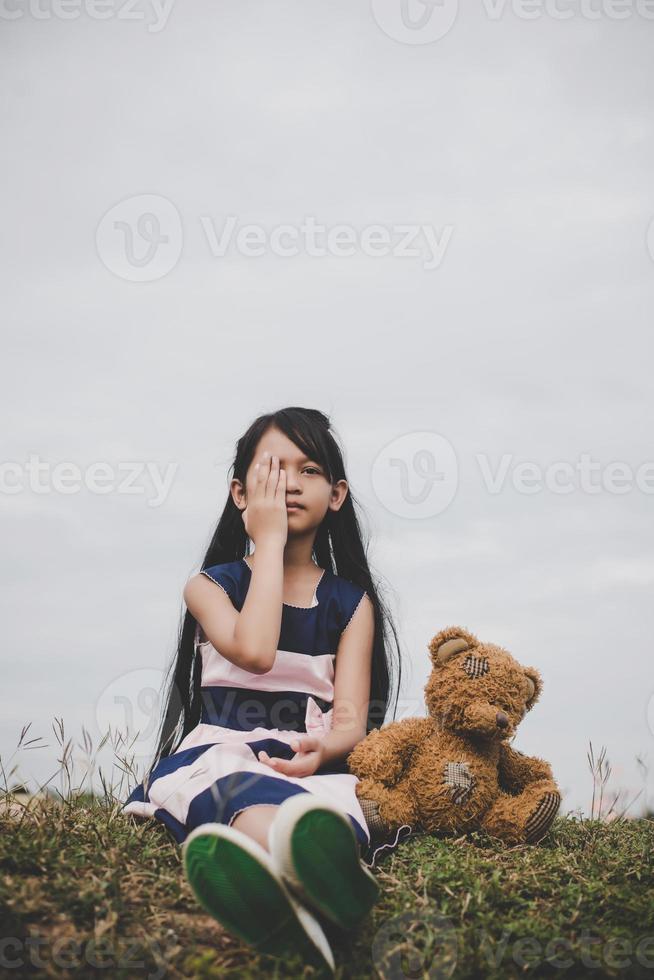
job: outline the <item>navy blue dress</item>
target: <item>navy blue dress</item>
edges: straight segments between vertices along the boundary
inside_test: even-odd
[[[139,783],[123,806],[123,812],[162,821],[180,844],[192,829],[207,822],[232,823],[238,812],[257,804],[279,804],[292,795],[309,792],[335,803],[349,817],[361,848],[365,850],[370,845],[370,832],[355,790],[358,778],[349,772],[345,759],[329,761],[310,776],[294,777],[276,772],[257,758],[262,749],[272,757],[291,759],[296,754],[289,744],[296,733],[308,732],[322,736],[330,730],[333,711],[335,661],[339,642],[366,593],[364,589],[325,568],[315,590],[312,605],[306,608],[284,603],[276,658],[272,670],[258,675],[235,666],[205,639],[198,623],[195,634],[196,649],[202,664],[200,721],[171,755],[159,761],[153,770],[147,788]],[[202,569],[202,573],[227,594],[235,608],[241,611],[252,575],[248,561],[243,558]]]

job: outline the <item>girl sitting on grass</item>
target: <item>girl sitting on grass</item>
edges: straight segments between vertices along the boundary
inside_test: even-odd
[[[191,577],[183,590],[186,607],[155,759],[146,779],[130,794],[123,811],[160,820],[183,846],[184,871],[199,902],[230,932],[262,952],[281,956],[298,949],[310,960],[334,970],[333,954],[317,917],[321,915],[346,930],[355,927],[378,899],[377,880],[360,858],[370,843],[370,832],[355,790],[358,778],[349,772],[346,757],[358,742],[385,720],[390,680],[384,629],[388,621],[397,647],[397,634],[372,581],[341,453],[325,415],[316,410],[291,407],[258,417],[238,441],[229,495],[199,572]]]

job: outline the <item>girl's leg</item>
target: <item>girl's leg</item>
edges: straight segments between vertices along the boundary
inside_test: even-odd
[[[278,808],[278,804],[260,804],[251,806],[241,811],[233,820],[231,825],[252,837],[269,852],[268,837],[268,830]],[[357,852],[360,859],[364,852],[364,846],[357,840]]]
[[[248,807],[240,812],[233,820],[231,825],[251,837],[269,852],[268,837],[268,829],[278,810],[278,804],[260,804]]]

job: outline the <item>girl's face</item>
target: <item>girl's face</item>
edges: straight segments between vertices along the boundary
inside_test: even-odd
[[[247,484],[253,479],[255,463],[263,461],[263,452],[278,456],[280,468],[284,470],[286,475],[286,504],[295,503],[301,505],[299,510],[287,510],[289,532],[310,527],[317,527],[323,519],[328,509],[339,510],[347,494],[347,481],[341,480],[332,486],[323,467],[314,459],[307,458],[301,449],[282,432],[272,426],[260,439],[249,467],[246,479]]]

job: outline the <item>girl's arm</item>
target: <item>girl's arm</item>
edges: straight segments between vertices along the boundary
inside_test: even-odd
[[[254,559],[251,581],[242,609],[238,612],[222,588],[202,573],[192,576],[184,587],[184,601],[214,647],[223,657],[240,668],[256,674],[266,673],[271,669],[276,653],[276,647],[281,625],[282,605],[281,594],[283,586],[279,586],[280,599],[275,599],[276,587],[264,584],[273,567],[279,564],[283,581],[283,544],[275,548],[272,544],[263,542],[255,549],[259,559]]]
[[[365,595],[351,620],[341,635],[335,662],[334,698],[331,730],[323,735],[299,733],[291,742],[291,747],[298,753],[290,760],[269,757],[264,751],[258,755],[259,761],[266,762],[274,770],[293,776],[311,775],[325,762],[346,757],[356,745],[366,736],[371,680],[372,653],[374,638],[374,610],[371,600]]]
[[[374,633],[374,608],[367,593],[362,599],[357,610],[341,635],[335,660],[334,698],[331,730],[322,738],[323,748],[322,762],[343,758],[366,736],[371,682],[371,670]]]
[[[246,507],[243,513],[244,529],[255,544],[250,582],[236,628],[236,637],[258,662],[261,674],[268,672],[274,666],[280,633],[283,605],[284,553],[288,532],[286,505],[286,472],[281,469],[278,457],[265,452],[259,458],[253,469],[246,474]]]
[[[285,497],[286,478],[277,458],[264,453],[253,471],[246,476],[247,505],[243,515],[246,531],[255,543],[250,583],[241,611],[237,613],[227,596],[223,599],[215,594],[220,590],[201,573],[191,578],[184,589],[185,602],[216,650],[237,666],[255,673],[267,673],[274,665],[280,632],[283,603],[283,557],[287,534],[287,521]]]

